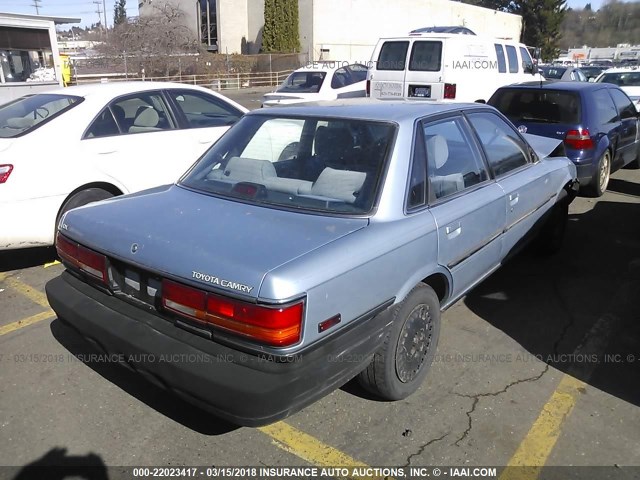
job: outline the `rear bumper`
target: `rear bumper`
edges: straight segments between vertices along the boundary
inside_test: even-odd
[[[65,271],[61,276],[49,282],[45,287],[49,303],[63,323],[70,326],[105,352],[128,360],[128,365],[155,383],[226,420],[239,425],[256,426],[272,423],[289,415],[320,398],[349,380],[364,368],[379,345],[388,327],[385,313],[366,318],[343,332],[338,332],[319,345],[303,351],[289,358],[260,357],[192,334],[177,327],[172,323],[149,311],[143,310],[88,285]]]
[[[2,212],[2,228],[0,228],[0,250],[4,250],[53,245],[55,226],[55,221],[60,205],[66,196],[57,196],[15,201],[0,201],[0,212]]]

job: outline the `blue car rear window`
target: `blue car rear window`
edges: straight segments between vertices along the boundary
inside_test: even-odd
[[[181,181],[181,185],[203,192],[236,200],[266,206],[349,215],[364,215],[371,211],[381,184],[385,165],[395,137],[396,125],[392,123],[340,118],[308,117],[275,117],[263,115],[250,115],[243,118],[216,143]]]
[[[512,121],[536,122],[570,124],[580,123],[581,115],[581,103],[579,94],[575,92],[546,89],[537,90],[531,89],[512,89],[506,88],[498,91],[489,103],[500,111]]]

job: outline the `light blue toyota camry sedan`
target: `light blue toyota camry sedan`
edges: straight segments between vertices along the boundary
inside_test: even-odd
[[[520,134],[497,110],[485,105],[363,100],[267,109],[248,113],[212,146],[177,183],[71,210],[60,219],[56,244],[66,272],[46,285],[48,300],[60,319],[109,354],[118,354],[129,366],[181,396],[236,424],[258,426],[284,418],[357,376],[364,387],[384,400],[405,399],[422,384],[437,349],[441,312],[485,278],[531,238],[548,251],[561,247],[569,204],[577,191],[576,168],[564,155],[559,141]]]

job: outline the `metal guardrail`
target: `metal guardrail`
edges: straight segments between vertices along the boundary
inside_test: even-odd
[[[285,70],[276,72],[237,73],[221,74],[185,75],[185,74],[161,77],[151,77],[137,74],[113,73],[80,74],[72,76],[72,83],[79,84],[135,80],[152,81],[166,81],[190,84],[203,86],[217,90],[223,90],[238,89],[250,87],[272,87],[280,85],[293,70]]]

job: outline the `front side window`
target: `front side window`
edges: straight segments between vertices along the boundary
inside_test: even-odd
[[[481,183],[489,178],[480,154],[476,149],[472,147],[473,143],[464,124],[463,117],[454,117],[426,124],[423,130],[427,163],[427,174],[431,201],[441,199]]]
[[[530,55],[528,51],[525,47],[519,47],[520,54],[522,59],[523,69],[524,72],[532,72],[533,70],[533,62]]]
[[[436,72],[441,70],[442,42],[436,41],[417,41],[413,44],[409,66],[409,70],[414,71],[423,71]]]
[[[326,76],[326,72],[314,71],[296,71],[289,75],[285,81],[278,87],[277,92],[288,93],[318,93]]]
[[[507,123],[495,114],[487,112],[472,113],[468,115],[469,120],[475,131],[483,149],[490,166],[496,177],[506,174],[516,169],[528,164],[527,147],[518,135],[514,129],[510,127]]]
[[[508,45],[507,44],[506,48],[509,66],[509,73],[518,73],[519,69],[517,52],[514,46]]]
[[[376,65],[376,70],[387,71],[402,71],[405,69],[407,52],[409,45],[409,41],[387,41],[382,45]]]
[[[74,106],[82,102],[82,98],[68,95],[48,94],[37,94],[23,97],[4,105],[0,106],[0,138],[10,138],[17,137],[30,132],[42,124],[62,114]]]
[[[169,90],[168,93],[180,110],[186,119],[190,127],[194,128],[213,127],[228,126],[234,123],[242,116],[242,112],[215,97],[196,92],[182,91],[173,91]]]
[[[395,124],[360,120],[302,117],[280,118],[264,115],[250,115],[243,118],[209,150],[193,169],[180,182],[184,186],[214,195],[269,207],[352,215],[367,214],[372,210],[396,130]]]
[[[498,63],[498,69],[500,73],[506,73],[507,69],[506,68],[506,61],[504,52],[503,47],[501,44],[494,44]]]

